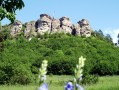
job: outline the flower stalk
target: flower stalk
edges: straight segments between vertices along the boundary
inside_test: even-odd
[[[40,85],[44,83],[45,83],[47,71],[48,61],[47,60],[43,60],[41,66],[39,70],[39,85]]]
[[[74,70],[74,79],[72,84],[72,82],[68,82],[66,86],[65,85],[65,90],[84,90],[84,88],[78,83],[82,80],[83,72],[83,66],[84,68],[86,58],[82,58],[84,57],[82,55],[79,59],[78,64],[76,64],[76,68]]]
[[[86,58],[82,58],[84,57],[82,55],[79,59],[78,64],[77,64],[75,69],[74,72],[74,86],[75,84],[74,88],[75,90],[79,90],[79,85],[80,87],[79,83],[82,79],[83,73],[83,66],[84,68]]]

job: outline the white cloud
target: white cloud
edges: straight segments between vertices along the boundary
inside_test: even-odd
[[[113,38],[113,42],[116,43],[117,43],[117,38],[118,40],[117,36],[119,33],[119,28],[115,29],[107,28],[109,29],[104,29],[103,32],[106,36],[106,34],[111,34],[109,35]]]

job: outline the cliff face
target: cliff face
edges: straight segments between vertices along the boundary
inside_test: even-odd
[[[12,28],[10,32],[11,36],[14,37],[21,33],[22,31],[21,32],[22,28],[22,23],[19,21],[15,21]]]
[[[69,18],[65,16],[59,19],[55,19],[50,16],[46,14],[41,14],[40,17],[41,18],[36,21],[29,22],[25,24],[25,29],[23,32],[22,27],[22,23],[19,21],[15,21],[15,22],[11,30],[11,36],[15,37],[17,35],[21,33],[23,33],[26,38],[30,38],[34,36],[40,35],[44,35],[46,33],[52,34],[53,33],[59,33],[64,32],[62,33],[67,33],[80,36],[84,36],[89,37],[91,36],[92,28],[91,28],[89,23],[88,20],[84,19],[81,20],[77,22],[78,23],[74,25]]]

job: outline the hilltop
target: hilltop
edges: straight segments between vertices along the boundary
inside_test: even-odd
[[[97,74],[98,75],[118,75],[119,73],[119,48],[115,47],[112,42],[112,40],[110,36],[104,36],[102,31],[101,30],[97,31],[93,31],[90,26],[88,21],[85,19],[80,20],[76,25],[72,24],[69,18],[65,17],[58,19],[51,18],[51,17],[43,13],[37,21],[33,21],[23,24],[19,21],[15,21],[15,23],[10,25],[4,26],[3,27],[3,31],[1,32],[0,41],[0,74],[0,84],[4,84],[9,83],[14,84],[18,83],[21,84],[27,84],[35,81],[37,77],[38,73],[38,68],[40,67],[42,60],[46,59],[49,63],[48,64],[48,74],[56,74],[61,75],[63,74],[70,75],[74,73],[73,67],[74,68],[77,62],[79,57],[82,56],[86,58],[86,64],[84,68],[84,77],[87,75]],[[59,25],[57,22],[59,22],[60,21]]]
[[[22,22],[17,20],[11,25],[9,26],[10,32],[9,31],[10,35],[14,38],[17,38],[19,35],[24,34],[22,35],[28,39],[31,39],[32,37],[41,36],[45,34],[45,33],[49,34],[58,33],[66,33],[64,34],[68,33],[74,35],[83,36],[90,37],[93,30],[90,25],[88,20],[84,19],[78,21],[77,24],[74,25],[69,18],[65,16],[58,19],[56,19],[46,14],[41,14],[39,19],[35,21],[31,21],[24,24],[22,24]]]

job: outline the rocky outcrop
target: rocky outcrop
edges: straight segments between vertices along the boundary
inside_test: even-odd
[[[50,33],[51,29],[52,18],[48,15],[46,14],[42,14],[41,13],[40,18],[41,19],[37,20],[36,25],[37,33],[41,35],[44,35],[44,33],[47,33],[45,32]]]
[[[92,28],[90,26],[88,20],[84,19],[80,20],[82,21],[77,22],[76,26],[75,24],[74,27],[75,33],[73,33],[79,36],[83,36],[90,37],[91,35]]]
[[[67,33],[80,36],[84,36],[88,37],[92,35],[91,34],[92,28],[91,28],[88,20],[84,19],[81,20],[74,25],[75,24],[72,24],[71,20],[67,17],[66,16],[59,19],[57,19],[53,18],[46,14],[41,14],[39,19],[36,21],[29,22],[25,24],[24,36],[27,38],[30,38],[34,36],[40,35],[44,35],[46,33],[50,34],[51,32],[51,34],[54,33],[59,33],[64,32],[62,33]],[[22,24],[20,21],[16,21],[18,22],[15,22],[13,27],[11,31],[11,34],[13,37],[21,32]]]
[[[90,37],[91,35],[92,28],[90,27],[89,22],[88,20],[84,19],[83,19],[77,23],[80,25],[81,29],[80,30],[81,37],[82,36]]]
[[[37,22],[33,21],[32,21],[27,23],[26,22],[25,27],[26,27],[24,31],[24,36],[27,38],[34,37],[32,36],[37,36],[36,28],[35,27],[35,23]]]
[[[72,23],[68,17],[64,17],[60,18],[60,24],[62,32],[66,33],[70,33],[71,35],[72,31],[72,25],[73,27]]]
[[[51,33],[61,32],[60,31],[60,20],[58,19],[52,19],[51,28]]]
[[[77,35],[80,36],[81,35],[80,30],[81,32],[80,28],[81,30],[80,24],[76,23],[78,24],[75,24],[73,29],[72,32],[73,35]]]
[[[22,25],[21,21],[16,20],[13,25],[12,29],[10,31],[11,36],[14,37],[19,36],[17,35],[21,34],[22,30]]]

